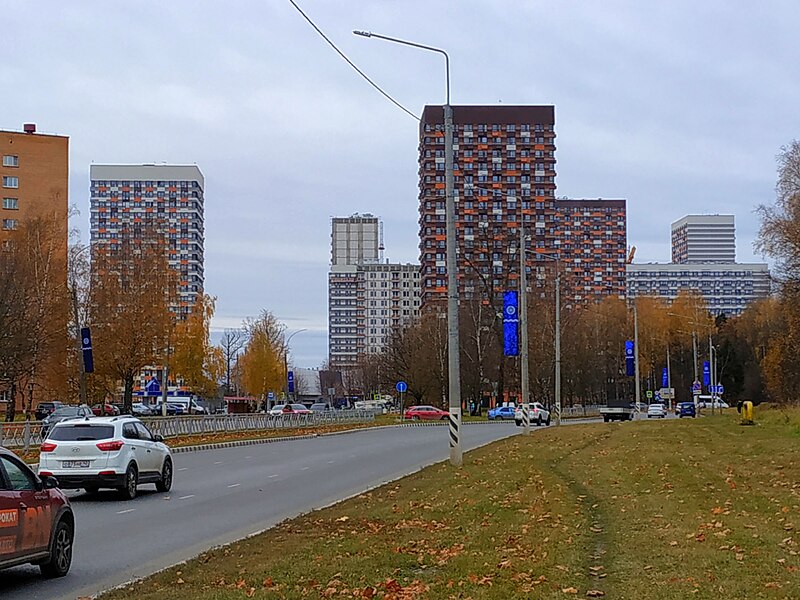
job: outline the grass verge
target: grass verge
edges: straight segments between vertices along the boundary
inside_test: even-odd
[[[606,597],[618,599],[733,598],[799,598],[800,464],[797,459],[796,416],[766,413],[761,426],[740,427],[735,412],[712,418],[651,422],[596,424],[547,429],[529,437],[514,437],[468,454],[462,470],[439,464],[397,482],[326,509],[291,520],[259,536],[203,554],[194,560],[102,597],[106,600],[136,599],[331,598],[437,599]]]

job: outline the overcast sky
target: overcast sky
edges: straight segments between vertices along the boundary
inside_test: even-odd
[[[401,262],[418,262],[417,123],[374,91],[309,26],[287,0],[239,1],[42,1],[0,0],[3,22],[0,38],[0,129],[20,130],[23,122],[36,122],[40,131],[70,136],[70,200],[82,211],[75,223],[88,239],[88,175],[90,163],[196,163],[205,175],[206,291],[218,298],[215,327],[237,326],[243,318],[269,308],[291,331],[308,328],[291,341],[298,366],[318,366],[327,354],[326,276],[330,259],[330,217],[370,211],[384,219],[386,257]],[[451,56],[453,104],[552,104],[556,105],[557,196],[628,199],[628,243],[638,246],[637,262],[669,261],[669,224],[688,213],[735,213],[739,262],[758,260],[751,247],[759,225],[753,207],[774,199],[775,157],[781,147],[800,135],[800,3],[793,0],[754,3],[737,0],[648,2],[638,0],[605,2],[450,0],[296,0],[349,57],[413,113],[444,100],[444,66],[440,56],[352,35],[351,29],[363,29],[445,48]]]

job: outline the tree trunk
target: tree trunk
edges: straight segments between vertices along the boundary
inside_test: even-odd
[[[132,414],[132,396],[134,381],[133,375],[126,375],[124,379],[123,413],[128,414]],[[101,408],[101,416],[103,412]]]
[[[8,401],[5,419],[8,422],[12,422],[15,420],[16,412],[16,383],[12,381],[10,388],[9,403]]]

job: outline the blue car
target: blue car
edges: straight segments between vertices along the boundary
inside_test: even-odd
[[[497,407],[489,410],[488,415],[488,420],[513,420],[515,413],[515,407],[507,406],[503,406],[501,407]]]
[[[688,417],[696,417],[696,411],[694,402],[682,402],[678,404],[678,414],[679,418]]]

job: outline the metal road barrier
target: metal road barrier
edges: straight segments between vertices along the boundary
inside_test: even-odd
[[[314,413],[304,415],[298,414],[273,415],[265,414],[246,414],[168,417],[145,417],[141,419],[154,434],[159,434],[166,439],[186,435],[196,435],[308,427],[311,428],[332,425],[366,423],[374,421],[376,411],[368,410],[345,410]],[[27,448],[41,444],[41,423],[32,421],[26,431],[26,423],[0,423],[0,446],[11,448]]]

